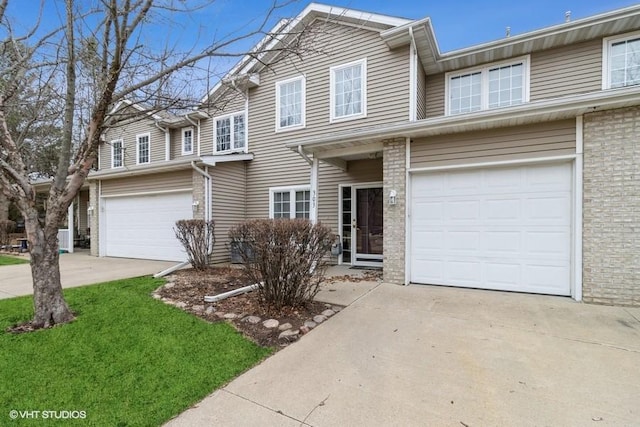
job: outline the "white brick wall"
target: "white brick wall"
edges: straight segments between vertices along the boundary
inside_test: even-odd
[[[584,142],[583,271],[583,297],[586,302],[635,306],[640,306],[640,106],[588,114],[584,116]]]

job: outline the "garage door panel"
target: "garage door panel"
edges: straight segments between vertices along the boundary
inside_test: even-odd
[[[570,294],[571,232],[571,164],[554,164],[458,171],[437,172],[412,176],[411,236],[411,282],[566,295]]]
[[[176,238],[173,229],[177,220],[192,218],[191,197],[189,192],[167,194],[104,198],[104,247],[106,256],[147,259],[174,261],[184,261],[186,257],[183,247]]]

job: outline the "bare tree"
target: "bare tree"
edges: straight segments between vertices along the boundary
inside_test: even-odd
[[[187,85],[180,86],[180,76],[200,69],[202,62],[244,55],[241,51],[231,52],[237,42],[261,35],[272,41],[247,54],[260,61],[267,55],[274,56],[299,55],[305,48],[300,37],[286,38],[288,43],[283,43],[285,32],[305,32],[300,26],[283,25],[274,33],[264,31],[275,12],[287,3],[273,3],[267,14],[241,34],[209,41],[204,48],[179,52],[175,47],[155,48],[146,45],[145,36],[151,28],[149,22],[161,22],[165,25],[172,25],[171,16],[205,8],[210,1],[194,6],[193,2],[169,0],[102,0],[98,2],[66,0],[64,13],[58,28],[49,29],[48,33],[37,25],[21,36],[17,35],[7,11],[8,0],[0,0],[0,25],[4,60],[0,66],[0,186],[7,197],[16,204],[25,221],[25,227],[31,250],[31,268],[33,281],[35,314],[29,326],[37,329],[71,321],[75,317],[63,297],[60,279],[57,231],[58,226],[95,163],[101,135],[107,127],[108,113],[118,101],[126,99],[145,101],[156,108],[180,107],[177,102],[187,103],[187,97],[174,88],[188,89]],[[31,182],[33,169],[23,147],[25,139],[11,124],[11,119],[24,99],[23,95],[27,89],[40,105],[24,127],[45,122],[59,133],[56,167],[50,170],[51,180],[44,219],[39,218],[36,202],[36,191]],[[56,111],[56,116],[44,118],[44,113]],[[166,91],[172,84],[174,89],[169,97]]]

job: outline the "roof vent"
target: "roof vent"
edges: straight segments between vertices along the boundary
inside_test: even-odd
[[[567,23],[571,21],[571,11],[566,11],[565,14],[565,23]]]
[[[511,36],[511,27],[509,26],[507,26],[505,30],[505,37],[507,37],[507,38]]]

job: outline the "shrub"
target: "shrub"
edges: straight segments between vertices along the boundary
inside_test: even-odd
[[[258,290],[261,301],[269,307],[278,310],[284,307],[295,307],[302,306],[316,295],[327,266],[324,256],[329,252],[335,237],[328,227],[318,224],[313,224],[306,220],[274,219],[276,220],[251,220],[232,228],[229,233],[232,247],[241,248],[238,252],[242,258],[246,277],[253,283],[263,283]]]
[[[0,223],[0,245],[8,245],[10,242],[9,234],[13,232],[16,222],[9,220],[2,220]]]
[[[174,229],[176,236],[182,244],[188,256],[188,260],[194,269],[199,270],[203,270],[207,268],[209,264],[209,258],[212,253],[215,242],[214,231],[214,221],[208,221],[196,219],[177,221]]]

